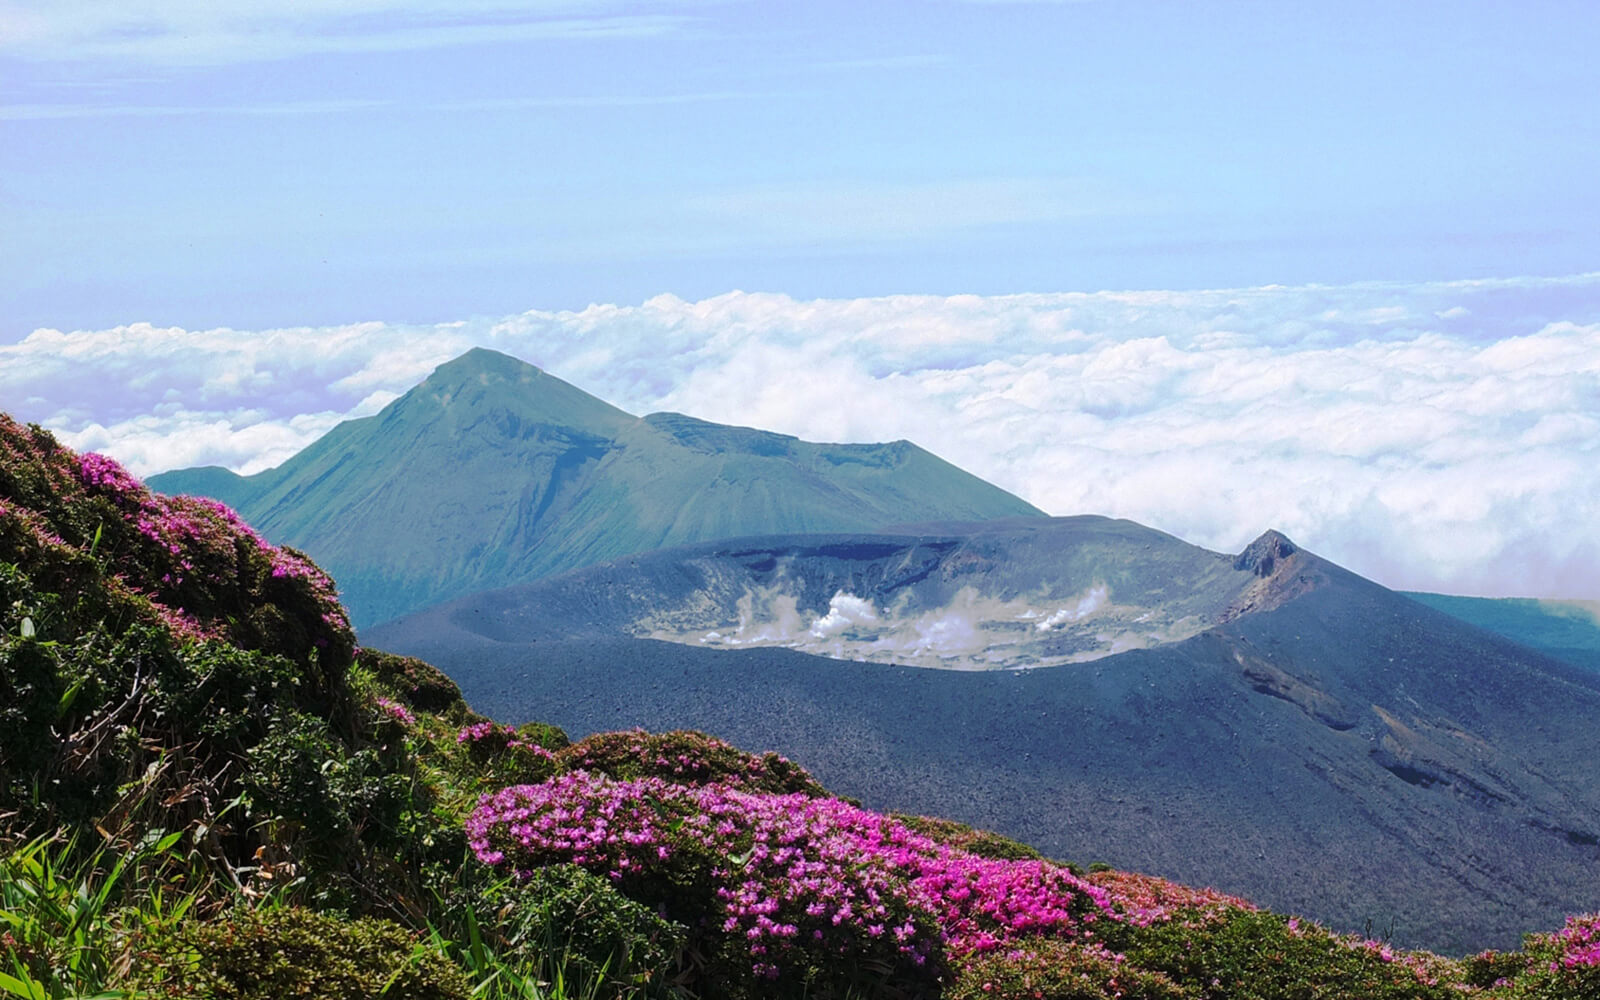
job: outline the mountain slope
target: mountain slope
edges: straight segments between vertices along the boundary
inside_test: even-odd
[[[643,555],[456,602],[363,633],[363,640],[428,658],[450,672],[473,702],[506,718],[557,718],[577,733],[628,726],[704,728],[805,759],[821,781],[876,808],[940,813],[1024,839],[1059,857],[1107,862],[1236,892],[1352,930],[1392,931],[1397,941],[1460,952],[1514,944],[1522,930],[1600,901],[1600,679],[1401,597],[1267,533],[1238,557],[1213,554],[1129,522],[1070,518],[849,535],[741,539]],[[981,650],[1008,649],[1006,663],[1057,663],[1030,669],[981,669],[994,659],[960,650],[965,629],[983,636]],[[878,643],[898,635],[941,636],[955,646],[887,649]],[[1148,647],[1118,650],[1116,640],[1138,625],[1160,634]],[[1050,614],[1083,611],[1044,633],[1017,608]],[[892,662],[831,659],[812,654],[841,639],[838,652]],[[969,668],[938,670],[897,665],[896,659]],[[1099,605],[1071,598],[1105,586]]]
[[[1600,673],[1600,603],[1593,602],[1516,598],[1484,598],[1409,592],[1405,595],[1418,602],[1577,666]]]
[[[372,417],[345,422],[283,465],[246,478],[216,468],[183,470],[150,478],[151,489],[211,496],[231,505],[270,539],[305,550],[333,574],[358,625],[371,624],[453,596],[531,579],[621,555],[710,538],[766,532],[864,530],[909,520],[1039,515],[1030,505],[910,444],[827,445],[756,430],[718,425],[671,413],[635,418],[527,364],[491,351],[476,349],[438,368],[427,380]]]

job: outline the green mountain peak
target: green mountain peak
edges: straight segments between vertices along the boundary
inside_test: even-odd
[[[452,424],[470,425],[490,411],[498,411],[522,424],[528,421],[612,435],[637,422],[637,418],[520,359],[484,348],[475,348],[437,368],[428,378],[396,401],[407,415],[430,420],[445,418]]]
[[[524,361],[479,347],[438,367],[427,379],[371,417],[347,421],[275,469],[244,478],[217,469],[183,470],[151,478],[152,489],[208,495],[234,506],[271,539],[303,549],[332,572],[358,625],[373,624],[441,601],[655,548],[736,536],[790,532],[867,530],[904,522],[974,520],[1042,514],[1026,502],[904,441],[891,444],[815,444],[763,430],[717,424],[673,412],[637,418]]]

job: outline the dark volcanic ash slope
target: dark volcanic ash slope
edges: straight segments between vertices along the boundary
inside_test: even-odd
[[[1100,861],[1218,887],[1353,930],[1391,931],[1398,942],[1458,952],[1515,944],[1521,932],[1600,904],[1600,680],[1364,581],[1270,533],[1238,557],[1218,556],[1128,523],[1079,518],[862,537],[757,539],[640,557],[442,606],[363,634],[364,641],[431,659],[449,671],[475,705],[503,719],[548,719],[579,733],[630,726],[700,728],[747,745],[777,748],[803,761],[831,787],[876,807],[943,814],[1018,836],[1060,857]],[[783,562],[802,622],[824,618],[838,590],[911,612],[966,589],[997,604],[1039,595],[1052,566],[1062,567],[1056,591],[1069,597],[1103,582],[1107,609],[1171,608],[1168,618],[1208,617],[1203,627],[1176,641],[1038,669],[941,670],[832,659],[774,645],[737,649],[637,637],[641,612],[677,615],[703,597],[707,622],[725,613],[733,579],[768,579]],[[918,579],[896,590],[891,571],[916,565]]]
[[[813,444],[786,435],[714,424],[670,412],[636,418],[526,363],[477,348],[437,369],[428,379],[372,417],[347,421],[280,466],[246,478],[218,468],[182,470],[150,478],[152,490],[210,496],[230,505],[273,541],[303,549],[332,574],[358,627],[380,621],[460,595],[519,582],[631,553],[701,540],[759,533],[869,530],[908,520],[1043,516],[1034,507],[905,441],[882,444]]]

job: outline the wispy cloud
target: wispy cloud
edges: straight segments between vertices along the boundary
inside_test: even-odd
[[[373,412],[442,362],[477,344],[516,355],[637,414],[666,409],[823,440],[910,439],[1058,514],[1097,512],[1129,517],[1217,549],[1234,550],[1268,526],[1391,586],[1473,593],[1600,598],[1600,274],[1570,278],[1406,284],[798,301],[782,295],[733,293],[691,303],[666,295],[646,302],[421,326],[371,323],[329,328],[195,331],[144,324],[72,333],[43,330],[0,350],[0,396],[12,412],[54,428],[73,446],[110,451],[142,473],[211,462],[250,472],[281,461],[346,416]]]
[[[0,2],[0,50],[29,61],[104,61],[166,65],[215,65],[338,52],[403,51],[508,41],[642,37],[676,32],[693,23],[692,18],[613,0],[296,0],[290,3],[269,3],[262,0],[124,0],[115,4],[90,0],[49,0],[42,2]]]
[[[319,100],[247,104],[203,105],[47,104],[0,106],[0,120],[40,120],[94,118],[237,117],[259,117],[340,114],[396,109],[410,115],[420,111],[452,112],[473,111],[495,112],[575,109],[600,110],[682,105],[752,99],[766,95],[732,91],[676,94],[529,96],[400,104],[391,100],[365,99]]]
[[[391,106],[392,102],[375,100],[330,100],[211,106],[53,104],[0,106],[0,120],[46,120],[92,118],[155,118],[209,116],[282,116],[336,114],[371,110]]]

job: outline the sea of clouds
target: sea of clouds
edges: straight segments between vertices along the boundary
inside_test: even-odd
[[[1566,278],[1205,290],[817,300],[735,292],[694,303],[666,295],[641,303],[423,325],[375,322],[321,328],[184,330],[141,323],[95,331],[40,330],[0,349],[0,406],[52,429],[70,446],[112,454],[140,474],[209,463],[252,473],[279,463],[344,419],[376,412],[443,362],[476,345],[508,352],[638,415],[664,409],[831,442],[908,439],[1056,514],[1099,513],[1130,518],[1212,548],[1233,552],[1270,526],[1305,546],[1392,587],[1490,595],[1600,597],[1600,274]]]

